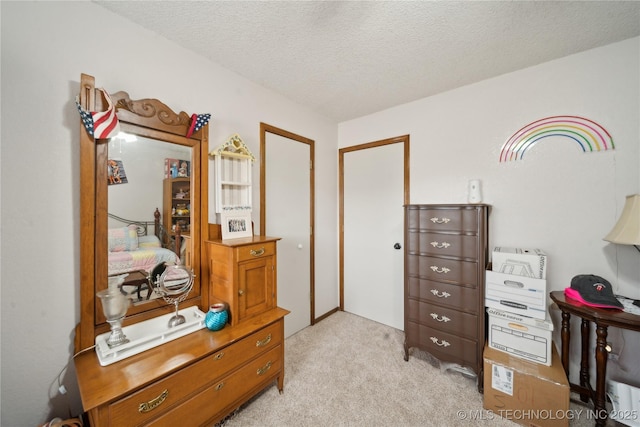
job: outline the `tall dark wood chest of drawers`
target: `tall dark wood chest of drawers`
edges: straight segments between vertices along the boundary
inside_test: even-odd
[[[488,225],[489,205],[470,204],[447,205],[405,205],[405,308],[404,320],[405,342],[405,360],[409,359],[409,349],[415,347],[427,352],[442,362],[453,363],[472,370],[478,377],[478,388],[482,393],[483,375],[483,348],[485,340],[484,279],[488,261]]]

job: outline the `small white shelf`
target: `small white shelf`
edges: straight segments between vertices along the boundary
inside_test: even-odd
[[[175,316],[174,312],[128,326],[122,328],[124,334],[130,342],[110,349],[106,342],[111,332],[108,332],[97,336],[95,342],[95,349],[101,366],[106,366],[189,334],[204,328],[205,314],[196,305],[179,311],[179,314],[185,317],[186,323],[169,328],[169,319]]]
[[[252,208],[252,164],[255,158],[239,136],[235,134],[221,145],[209,153],[214,159],[215,193],[215,212],[219,214],[235,210],[239,210],[251,212]]]

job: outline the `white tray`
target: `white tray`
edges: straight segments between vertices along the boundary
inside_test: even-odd
[[[186,323],[169,328],[169,319],[174,316],[175,312],[164,315],[122,328],[123,332],[129,340],[128,343],[112,348],[107,345],[107,340],[111,332],[105,333],[97,336],[95,342],[95,348],[101,366],[105,366],[135,355],[165,343],[205,328],[204,320],[206,315],[198,307],[193,306],[179,311],[179,314],[185,317]]]

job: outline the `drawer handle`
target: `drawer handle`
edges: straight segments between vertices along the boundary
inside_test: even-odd
[[[139,409],[138,409],[140,413],[146,413],[151,411],[157,407],[165,401],[168,396],[168,391],[166,388],[159,396],[153,399],[148,402],[139,404]]]
[[[220,383],[215,386],[215,390],[217,391],[221,390],[224,386],[224,382],[222,382]]]
[[[435,217],[430,219],[433,223],[438,224],[445,224],[449,222],[450,222],[450,219],[445,217],[444,217],[441,219],[437,217]]]
[[[447,298],[451,296],[452,295],[446,292],[441,292],[435,289],[433,289],[432,288],[431,293],[440,298]]]
[[[450,346],[450,343],[445,340],[440,341],[438,338],[434,337],[430,337],[433,343],[441,347],[446,347]]]
[[[214,356],[215,361],[216,360],[221,360],[223,358],[224,354],[224,352],[221,352],[217,354]]]
[[[238,291],[238,295],[240,296],[244,295],[244,291],[243,289],[239,289]]]
[[[258,340],[256,343],[256,347],[262,347],[270,343],[272,336],[270,333],[266,338],[262,340]]]
[[[272,362],[270,360],[266,365],[261,368],[258,368],[256,373],[260,376],[265,374],[271,367],[272,366]]]
[[[445,274],[451,271],[449,268],[444,267],[440,268],[436,266],[432,266],[430,267],[434,272],[439,273],[443,273]]]
[[[450,243],[444,242],[440,244],[439,242],[435,241],[434,241],[430,243],[434,248],[448,248],[452,245]]]
[[[262,256],[265,252],[264,246],[258,250],[250,250],[250,254],[253,256],[257,257]]]
[[[451,319],[445,316],[440,316],[436,313],[432,313],[430,314],[433,319],[439,322],[446,322],[444,323],[451,321]]]

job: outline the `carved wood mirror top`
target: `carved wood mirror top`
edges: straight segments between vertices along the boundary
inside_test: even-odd
[[[208,308],[208,294],[202,285],[205,281],[202,269],[201,245],[203,233],[207,231],[208,211],[207,169],[208,165],[208,124],[187,137],[192,117],[184,112],[176,113],[158,99],[131,100],[127,93],[121,91],[109,95],[116,111],[121,131],[142,139],[147,146],[160,147],[164,143],[167,148],[176,147],[186,156],[190,153],[188,178],[183,178],[188,184],[188,207],[184,214],[188,224],[184,232],[188,264],[195,276],[193,289],[186,300],[180,304],[181,308],[197,305],[202,309]],[[109,249],[108,244],[109,214],[148,222],[153,225],[153,210],[148,211],[143,218],[130,218],[110,210],[107,162],[113,154],[109,152],[109,140],[92,138],[81,121],[80,126],[80,244],[80,322],[76,328],[75,347],[76,352],[90,347],[94,344],[96,336],[109,330],[96,294],[107,287],[109,271],[107,265]],[[160,298],[134,304],[127,313],[124,326],[171,312],[174,308]],[[96,89],[94,77],[82,74],[79,101],[85,111],[104,111],[106,102],[101,92]],[[157,197],[160,214],[165,215],[162,203],[162,192]],[[129,196],[132,205],[140,202]],[[181,260],[185,261],[185,252],[181,252]]]

